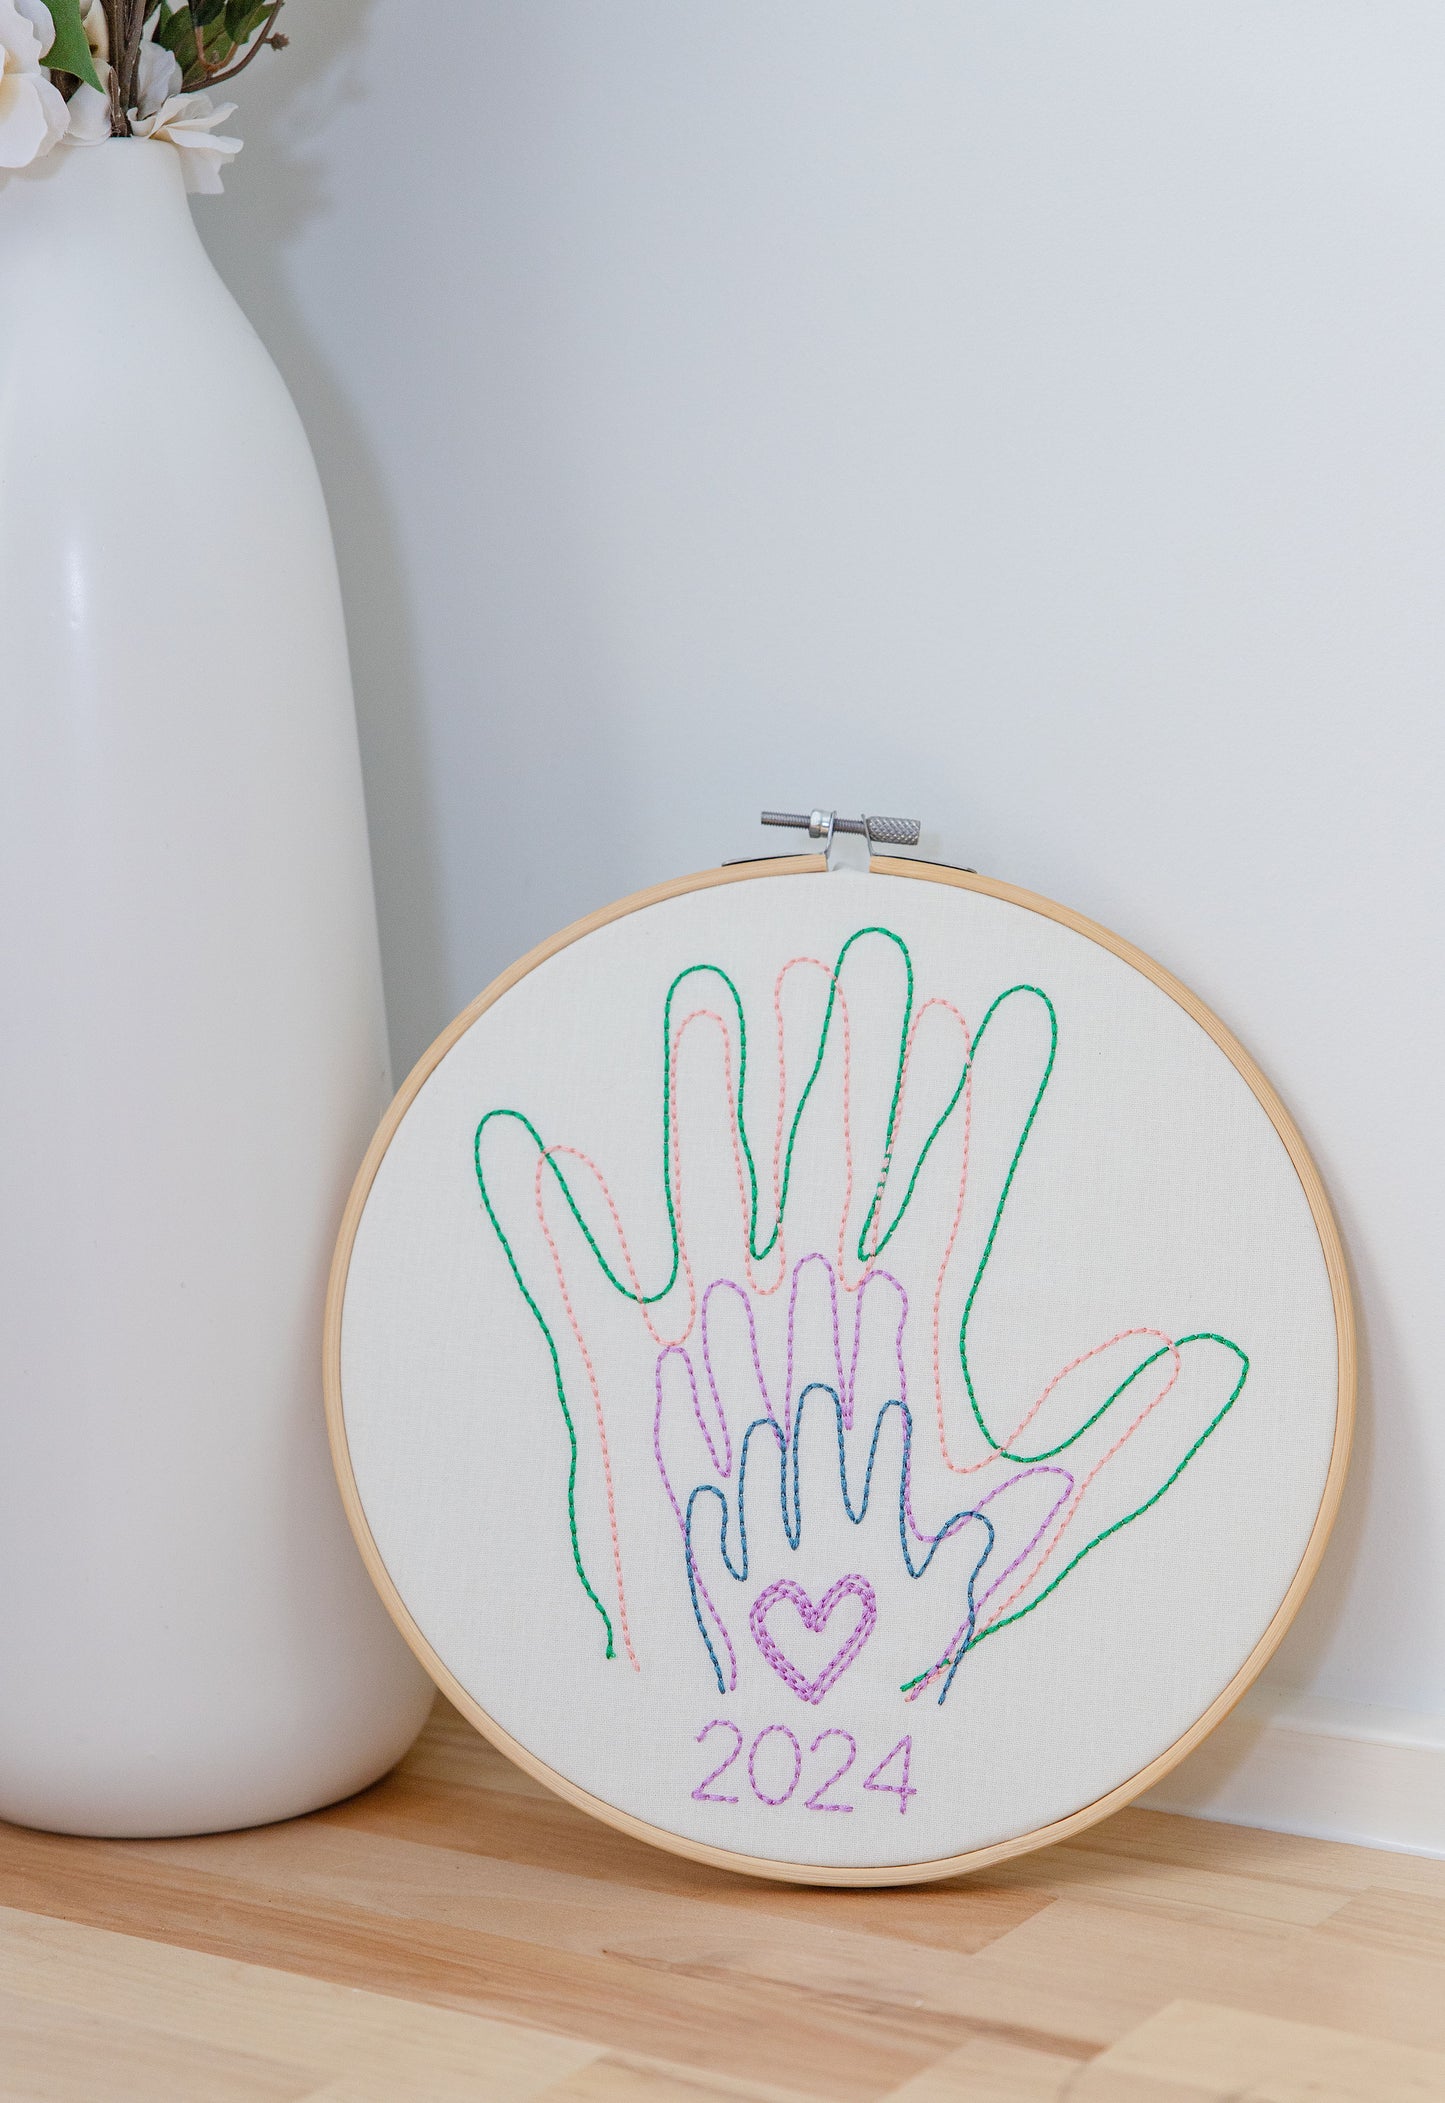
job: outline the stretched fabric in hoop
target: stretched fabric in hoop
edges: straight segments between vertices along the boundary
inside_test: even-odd
[[[919,1873],[1046,1827],[1125,1788],[1181,1739],[1254,1657],[1313,1542],[1338,1446],[1340,1338],[1321,1225],[1280,1130],[1233,1053],[1151,973],[1057,915],[965,885],[845,874],[742,877],[621,914],[526,972],[460,1032],[416,1089],[380,1158],[350,1248],[340,1332],[340,1411],[364,1546],[434,1670],[545,1774],[677,1842],[822,1874]]]

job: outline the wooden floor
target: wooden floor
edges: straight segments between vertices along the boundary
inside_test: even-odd
[[[584,2103],[734,2097],[992,2103],[1179,2103],[1445,2098],[1445,1864],[1131,1810],[1072,1843],[980,1877],[892,1893],[824,1893],[734,1879],[651,1851],[590,1822],[509,1766],[443,1706],[399,1772],[365,1795],[307,1820],[222,1837],[160,1843],[96,1843],[0,1827],[0,2096],[13,2103],[427,2103],[541,2097]]]

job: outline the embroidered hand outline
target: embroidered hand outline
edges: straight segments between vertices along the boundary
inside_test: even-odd
[[[1078,1353],[1005,1430],[980,1388],[969,1330],[1058,1053],[1058,1018],[1041,987],[1019,983],[996,995],[974,1033],[947,999],[915,1001],[912,959],[898,935],[870,926],[848,937],[831,967],[814,957],[790,958],[775,980],[777,1108],[769,1179],[749,1088],[746,1013],[736,985],[719,965],[691,965],[675,976],[663,1006],[662,1195],[671,1265],[650,1280],[641,1275],[600,1167],[573,1147],[550,1143],[519,1110],[490,1110],[477,1126],[473,1160],[483,1208],[542,1337],[571,1450],[566,1510],[578,1583],[605,1626],[607,1650],[640,1665],[629,1627],[606,1410],[636,1406],[635,1375],[614,1382],[589,1347],[574,1291],[598,1276],[646,1332],[657,1365],[658,1441],[664,1364],[685,1363],[704,1451],[689,1468],[658,1465],[684,1539],[689,1586],[697,1572],[687,1525],[694,1492],[722,1497],[720,1546],[737,1560],[723,1484],[749,1436],[772,1443],[780,1474],[778,1509],[788,1535],[788,1466],[798,1472],[803,1405],[768,1401],[755,1339],[758,1397],[736,1425],[698,1399],[695,1359],[705,1360],[709,1298],[723,1289],[760,1305],[811,1264],[824,1265],[858,1310],[894,1269],[931,1280],[932,1385],[939,1462],[948,1475],[983,1476],[993,1487],[943,1499],[950,1516],[935,1535],[914,1524],[908,1505],[913,1464],[926,1448],[901,1367],[895,1384],[870,1388],[872,1458],[889,1408],[906,1426],[900,1476],[901,1564],[956,1540],[991,1533],[949,1640],[915,1672],[906,1691],[945,1699],[964,1656],[986,1637],[1034,1612],[1100,1545],[1152,1509],[1227,1417],[1244,1386],[1249,1362],[1237,1343],[1209,1329],[1174,1338],[1140,1323]],[[685,1199],[682,1172],[687,1043],[718,1042],[735,1199],[731,1215],[715,1191]],[[991,1059],[1001,1029],[1007,1073],[1026,1078],[1010,1158],[979,1205],[969,1165],[976,1068],[987,1037]],[[865,955],[881,958],[890,978],[859,1012],[866,1024],[892,1005],[898,1019],[896,1068],[889,1100],[850,1095],[850,1018],[846,990]],[[1225,1353],[1233,1386],[1184,1452],[1158,1407],[1178,1388],[1185,1350],[1207,1344]],[[504,1128],[534,1148],[533,1202],[545,1258],[523,1243],[514,1204],[497,1201],[488,1175]],[[1109,1503],[1112,1463],[1135,1436],[1165,1448],[1152,1492],[1117,1513]],[[830,1396],[839,1418],[837,1471],[845,1505],[855,1496],[845,1443],[853,1434],[852,1370],[838,1352],[806,1391]],[[915,1041],[922,1027],[957,1031],[956,1079],[909,1081]],[[958,1196],[942,1253],[927,1246],[941,1213],[913,1204],[917,1191],[956,1175]],[[786,1241],[831,1207],[838,1228],[831,1257],[817,1249],[790,1266]],[[608,1584],[582,1543],[602,1495],[614,1567]],[[1085,1505],[1109,1519],[1069,1554],[1054,1559]],[[1028,1517],[1002,1530],[1006,1489],[1034,1480]],[[976,1216],[981,1244],[956,1285],[949,1269]],[[1103,1376],[1113,1383],[1101,1403],[1082,1414],[1069,1400]],[[863,1156],[879,1162],[874,1180],[855,1177],[855,1125],[865,1127]],[[814,1007],[799,1023],[789,986],[813,986]],[[711,1264],[701,1251],[730,1215],[738,1225],[714,1250]],[[837,1577],[839,1572],[804,1597],[816,1615]],[[784,1399],[797,1383],[790,1326]],[[706,1641],[713,1623],[732,1642],[716,1609],[698,1618]],[[702,1170],[716,1177],[725,1153],[714,1147]],[[819,1144],[830,1106],[838,1136]]]

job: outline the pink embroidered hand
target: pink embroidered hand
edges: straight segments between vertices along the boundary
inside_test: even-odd
[[[1067,1334],[1068,1286],[1079,1264],[1066,1219],[1028,1209],[1038,1185],[1025,1161],[1060,1046],[1055,1008],[1037,985],[1005,986],[972,1029],[949,999],[916,1000],[911,960],[897,935],[865,926],[845,941],[834,963],[794,956],[775,975],[772,1045],[747,1032],[739,989],[717,964],[687,966],[666,995],[661,1164],[666,1232],[635,1172],[624,1205],[591,1155],[543,1138],[519,1112],[489,1111],[477,1131],[477,1171],[485,1206],[546,1345],[570,1450],[566,1507],[577,1579],[606,1627],[607,1649],[640,1669],[647,1638],[634,1634],[629,1571],[646,1572],[637,1594],[668,1658],[695,1623],[702,1659],[724,1691],[759,1673],[815,1706],[836,1685],[895,1671],[913,1698],[946,1699],[962,1660],[982,1640],[1030,1614],[1099,1546],[1154,1508],[1226,1415],[1243,1387],[1248,1360],[1230,1339],[1202,1329],[1177,1339],[1141,1322],[1119,1328],[1019,1395],[1018,1365],[1034,1360],[1034,1332]],[[503,1119],[532,1184],[531,1220],[502,1222],[483,1169],[483,1135]],[[674,1550],[656,1532],[658,1484],[676,1530]],[[649,1224],[635,1248],[623,1216]]]

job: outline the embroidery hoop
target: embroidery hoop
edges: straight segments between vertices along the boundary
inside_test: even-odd
[[[1112,953],[1167,995],[1213,1041],[1248,1087],[1281,1141],[1298,1178],[1319,1241],[1333,1310],[1337,1373],[1333,1435],[1322,1493],[1298,1566],[1265,1629],[1226,1685],[1175,1742],[1125,1780],[1064,1816],[984,1846],[924,1861],[856,1864],[810,1863],[737,1851],[678,1833],[610,1804],[550,1766],[508,1732],[463,1686],[420,1629],[381,1554],[365,1513],[349,1446],[342,1385],[343,1304],[357,1235],[374,1181],[404,1118],[447,1053],[498,1000],[550,958],[618,920],[697,891],[769,877],[827,873],[826,856],[794,854],[711,869],[650,887],[585,917],[543,943],[504,972],[444,1030],[409,1074],[372,1141],[345,1208],[328,1286],[324,1342],[325,1405],[333,1462],[350,1526],[370,1576],[399,1630],[442,1692],[501,1752],[559,1796],[613,1828],[692,1861],[774,1880],[826,1886],[876,1887],[930,1881],[977,1869],[1074,1836],[1147,1791],[1195,1748],[1247,1692],[1285,1635],[1319,1566],[1342,1499],[1354,1421],[1357,1355],[1355,1319],[1343,1245],[1319,1174],[1296,1126],[1269,1081],[1223,1023],[1178,979],[1128,941],[1063,905],[992,878],[912,859],[870,855],[869,873],[971,891],[1042,916]]]

